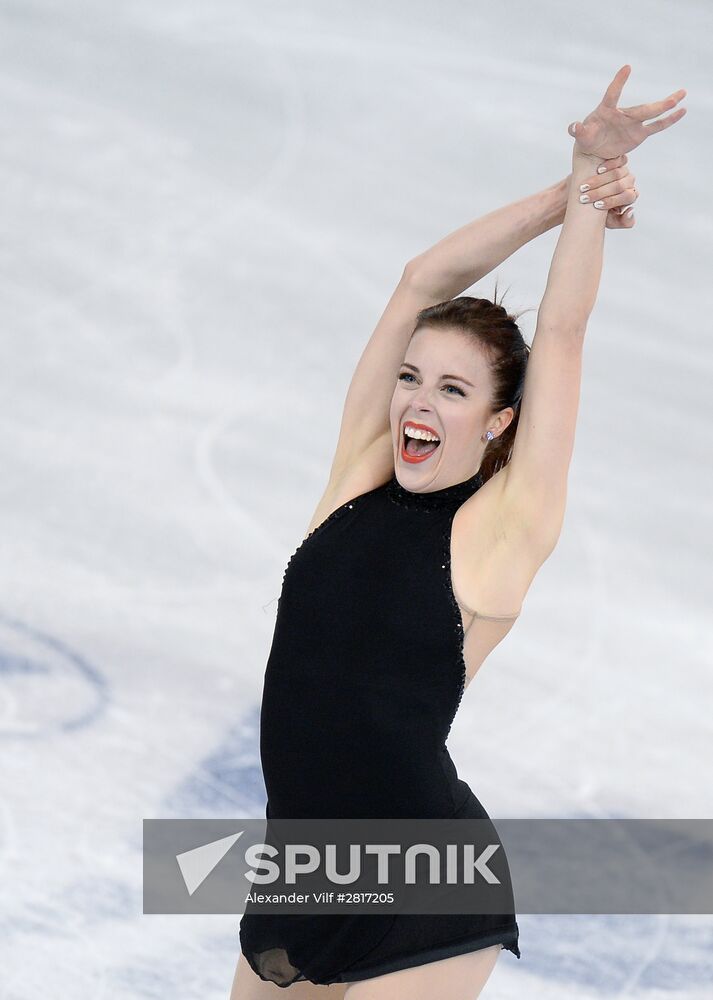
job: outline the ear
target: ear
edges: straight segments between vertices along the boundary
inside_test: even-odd
[[[507,407],[498,412],[494,425],[497,430],[497,436],[499,436],[503,433],[513,420],[515,416],[515,411],[513,407]]]

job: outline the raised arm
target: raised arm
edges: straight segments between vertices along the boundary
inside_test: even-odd
[[[686,110],[681,108],[664,119],[645,126],[643,122],[671,109],[686,93],[680,90],[664,101],[621,110],[615,107],[631,68],[627,64],[617,73],[596,110],[569,132],[577,135],[572,156],[572,177],[563,226],[554,253],[530,351],[518,425],[510,461],[504,471],[503,500],[507,516],[511,516],[544,555],[554,547],[560,531],[566,503],[567,475],[573,449],[580,388],[583,342],[587,324],[596,299],[602,268],[606,200],[600,211],[596,202],[582,203],[579,187],[607,159],[625,154],[655,132],[661,131],[680,119]],[[596,190],[599,200],[609,196],[631,202],[637,195],[625,166],[611,171],[612,181]]]
[[[568,470],[573,449],[580,391],[583,345],[588,319],[594,305],[601,277],[604,239],[604,212],[594,209],[593,203],[581,203],[579,187],[590,179],[604,161],[583,154],[575,148],[572,154],[572,181],[564,221],[553,257],[529,355],[517,429],[510,460],[504,469],[503,502],[506,517],[523,529],[540,556],[548,554],[555,545],[560,533],[565,511]],[[620,173],[630,177],[627,167],[611,169],[617,180]]]
[[[495,210],[465,225],[408,263],[356,366],[347,394],[327,491],[368,454],[368,463],[376,482],[381,479],[393,457],[389,419],[389,407],[396,381],[419,311],[428,306],[453,297],[483,277],[523,245],[563,221],[569,181],[568,176],[551,186]]]

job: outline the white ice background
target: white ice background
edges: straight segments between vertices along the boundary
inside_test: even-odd
[[[563,537],[530,589],[521,618],[468,689],[452,732],[450,753],[492,816],[713,817],[713,646],[710,628],[713,380],[711,215],[707,185],[713,81],[708,73],[713,7],[703,2],[495,3],[415,0],[266,2],[0,0],[2,359],[0,366],[1,527],[0,624],[0,996],[5,1000],[45,997],[79,1000],[226,1000],[238,951],[237,918],[142,915],[142,818],[264,815],[257,743],[259,697],[282,573],[324,489],[350,375],[406,261],[467,221],[555,182],[570,170],[569,122],[588,113],[619,66],[633,65],[623,103],[640,103],[687,87],[686,118],[629,155],[640,193],[633,231],[607,231],[602,285],[587,335],[579,421]],[[520,916],[522,961],[504,952],[485,992],[502,1000],[713,997],[712,916]],[[491,297],[496,276],[512,310],[538,306],[558,234],[552,229],[468,291]],[[530,341],[535,312],[521,320]]]

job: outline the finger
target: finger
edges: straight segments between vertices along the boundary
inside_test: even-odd
[[[629,172],[628,166],[616,167],[601,174],[595,174],[585,179],[579,188],[580,192],[590,192],[590,201],[602,196],[616,193],[624,188],[633,186],[633,176]],[[622,180],[627,180],[627,183],[622,183]],[[593,197],[592,192],[596,192]]]
[[[626,190],[631,190],[635,185],[635,176],[628,172],[628,168],[619,168],[616,173],[610,181],[606,182],[597,189],[595,196],[597,198],[604,198],[616,195]],[[604,178],[608,177],[605,173]]]
[[[602,173],[613,170],[625,165],[629,162],[625,153],[621,155],[610,159],[604,160],[600,166],[605,168],[600,172]]]
[[[618,210],[610,210],[607,215],[606,226],[611,229],[632,228],[635,223],[635,214],[631,208],[625,207],[621,215]]]
[[[605,175],[608,175],[610,171],[617,170],[619,167],[624,166],[628,163],[628,158],[626,154],[622,154],[621,156],[606,160],[602,162],[597,169],[598,179]],[[610,179],[606,176],[605,180]]]
[[[625,215],[621,220],[621,228],[628,229],[632,228],[635,224],[635,216],[633,211],[631,215]]]
[[[642,122],[655,117],[672,108],[683,99],[686,95],[685,89],[681,89],[663,100],[646,104],[619,109],[628,116],[638,121]]]
[[[607,88],[601,103],[606,106],[616,108],[625,83],[631,71],[631,65],[625,64],[615,75],[612,81]]]
[[[680,108],[663,119],[643,125],[652,134],[662,131],[679,121],[686,114],[687,108]]]
[[[637,189],[630,187],[623,191],[606,197],[599,197],[592,202],[592,206],[598,211],[605,211],[622,206],[630,207],[637,200],[639,195]]]
[[[628,203],[610,210],[620,216],[624,216],[633,206],[633,202]]]

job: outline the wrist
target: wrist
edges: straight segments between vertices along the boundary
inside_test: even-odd
[[[595,169],[605,161],[605,158],[598,155],[583,152],[575,140],[572,151],[572,162],[573,168],[580,164],[588,169]]]

